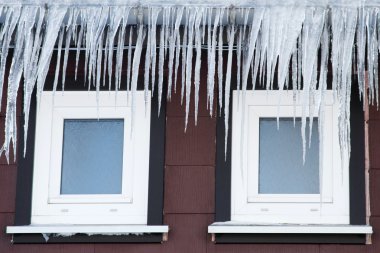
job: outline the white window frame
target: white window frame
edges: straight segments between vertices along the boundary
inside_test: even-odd
[[[40,98],[40,103],[37,108],[34,167],[31,224],[76,224],[80,225],[97,224],[127,224],[138,225],[147,224],[148,187],[149,167],[150,127],[150,98],[145,104],[145,96],[143,91],[137,91],[134,96],[135,102],[135,111],[132,116],[132,102],[129,94],[125,91],[112,92],[102,91],[98,94],[94,91],[69,91],[52,93],[44,91]],[[122,194],[61,195],[60,191],[64,119],[99,119],[124,119],[123,165],[122,188]]]
[[[299,92],[295,96],[292,91],[256,91],[246,91],[245,100],[237,90],[233,92],[232,132],[231,191],[231,221],[246,222],[257,224],[349,224],[349,195],[348,168],[341,167],[338,129],[338,112],[339,108],[332,91],[325,91],[325,114],[323,128],[324,139],[323,150],[322,180],[321,181],[322,197],[318,194],[259,194],[258,190],[259,150],[259,118],[264,117],[276,118],[277,117],[302,117],[302,98]],[[309,108],[313,109],[315,118],[317,108],[306,106],[306,113],[309,117]]]

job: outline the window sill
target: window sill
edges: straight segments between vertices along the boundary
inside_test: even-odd
[[[295,224],[277,225],[261,225],[244,223],[228,222],[218,222],[211,224],[208,228],[208,233],[212,234],[212,240],[216,243],[335,243],[358,244],[364,244],[366,240],[366,236],[373,233],[372,227],[367,225],[299,225]]]
[[[166,241],[169,227],[165,225],[28,225],[26,226],[9,226],[5,229],[7,234],[12,234],[13,238],[11,242],[16,243],[108,243],[150,243]]]

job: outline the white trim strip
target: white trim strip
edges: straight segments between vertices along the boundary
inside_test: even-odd
[[[49,234],[74,234],[78,233],[91,234],[129,234],[152,233],[168,233],[170,227],[166,225],[157,226],[143,225],[69,225],[65,226],[53,225],[48,226],[32,225],[28,225],[26,226],[6,226],[6,234],[32,234],[36,233]]]
[[[221,225],[220,223],[216,224],[215,223],[208,226],[208,233],[252,233],[250,234],[259,233],[272,233],[301,234],[372,234],[373,232],[372,227],[367,225]]]

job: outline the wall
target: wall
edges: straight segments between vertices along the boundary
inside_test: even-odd
[[[372,213],[371,224],[374,228],[373,245],[281,245],[257,244],[239,245],[235,244],[225,245],[216,245],[211,242],[211,238],[207,231],[207,226],[213,222],[214,215],[215,155],[215,148],[216,122],[215,117],[210,118],[206,106],[206,93],[205,86],[206,78],[204,70],[202,77],[199,115],[197,128],[194,124],[194,103],[190,105],[191,111],[188,128],[185,135],[184,131],[185,115],[184,108],[180,104],[180,87],[167,106],[166,153],[164,207],[164,222],[170,226],[169,240],[161,244],[78,244],[34,245],[12,245],[10,236],[5,234],[5,226],[13,224],[15,208],[15,194],[17,170],[17,165],[12,161],[8,166],[4,157],[0,157],[0,253],[120,253],[124,252],[133,253],[231,253],[237,252],[252,253],[319,253],[339,252],[352,253],[373,253],[380,252],[380,235],[376,232],[380,230],[380,112],[371,107],[369,123],[370,141],[370,174],[371,208]],[[2,133],[4,125],[4,113],[0,112],[0,133]],[[4,135],[0,134],[0,144]],[[22,116],[20,108],[17,115]],[[3,99],[3,108],[5,104]]]

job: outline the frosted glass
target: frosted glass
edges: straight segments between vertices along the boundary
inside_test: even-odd
[[[66,119],[64,123],[63,149],[62,160],[61,189],[61,194],[120,194],[122,190],[123,144],[124,126],[124,121],[121,119],[92,119],[88,120]]]
[[[277,127],[277,118],[260,118],[259,169],[259,193],[266,194],[319,194],[319,146],[318,121],[314,119],[312,132],[311,147],[307,149],[305,165],[303,163],[303,157],[301,131],[301,118],[296,118],[295,127],[292,118],[280,118],[279,130]],[[309,136],[308,123],[306,134]]]

